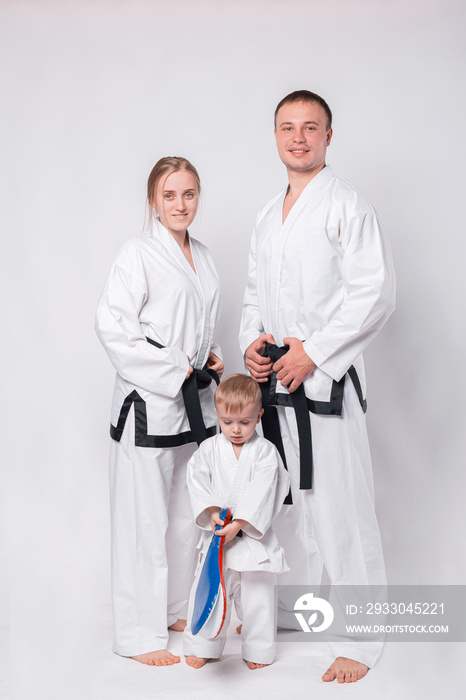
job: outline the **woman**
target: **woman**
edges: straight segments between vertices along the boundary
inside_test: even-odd
[[[96,331],[117,371],[111,421],[110,490],[112,537],[112,587],[115,633],[114,652],[150,665],[171,665],[180,659],[167,651],[168,629],[182,630],[186,622],[178,618],[186,604],[193,575],[196,538],[186,485],[186,465],[201,439],[216,432],[213,398],[215,384],[209,375],[224,372],[217,345],[212,344],[219,300],[218,277],[210,253],[204,245],[189,236],[188,229],[196,214],[200,192],[200,181],[196,170],[185,158],[167,157],[157,162],[148,178],[147,203],[150,214],[149,231],[125,243],[111,270],[97,310]]]

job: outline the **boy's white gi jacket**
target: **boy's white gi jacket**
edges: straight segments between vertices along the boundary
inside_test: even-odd
[[[259,213],[251,243],[248,280],[245,294],[240,336],[242,352],[262,333],[272,333],[277,345],[282,346],[284,337],[295,337],[304,342],[304,349],[318,367],[304,382],[306,396],[317,401],[328,401],[334,379],[337,383],[354,364],[365,396],[365,379],[362,352],[380,330],[394,309],[395,278],[388,240],[379,223],[374,209],[352,184],[334,176],[331,167],[327,166],[309,182],[282,225],[283,204],[286,191],[271,200]],[[278,381],[277,391],[287,393]]]
[[[264,571],[282,573],[289,570],[286,564],[283,551],[271,526],[273,520],[280,511],[289,489],[289,476],[274,445],[255,433],[243,446],[238,460],[231,444],[221,433],[204,441],[188,462],[187,481],[195,522],[204,532],[199,546],[205,551],[210,543],[212,535],[210,516],[206,508],[213,506],[224,507],[234,502],[233,517],[247,521],[241,537],[236,537],[224,547],[224,567],[239,571]]]
[[[145,403],[147,416],[147,431],[149,435],[176,435],[189,429],[181,388],[188,371],[189,364],[198,369],[205,365],[210,351],[221,357],[220,348],[212,342],[219,302],[219,284],[218,277],[210,252],[202,243],[190,237],[190,245],[196,272],[190,266],[174,238],[159,222],[154,222],[154,231],[129,240],[120,251],[107,279],[96,313],[96,331],[117,373],[110,422],[116,427],[124,401],[135,389]],[[200,391],[201,405],[206,427],[215,426],[217,422],[212,397],[216,385],[213,381],[210,386]],[[154,346],[147,339],[154,341],[164,348]]]

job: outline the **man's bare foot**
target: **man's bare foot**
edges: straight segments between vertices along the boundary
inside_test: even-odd
[[[172,654],[167,650],[163,649],[156,651],[147,653],[130,657],[131,658],[145,664],[152,666],[166,666],[175,664],[180,662],[180,657]]]
[[[191,655],[187,657],[186,658],[186,663],[192,667],[197,669],[200,668],[206,664],[209,660],[208,658],[204,658],[193,656],[195,655]]]
[[[336,678],[338,683],[349,683],[358,681],[366,675],[369,669],[369,667],[357,661],[344,657],[338,657],[324,674],[322,678],[323,681],[328,682],[332,681]]]
[[[263,668],[269,665],[270,664],[261,664],[245,660],[247,665],[249,669],[253,670]]]
[[[187,621],[183,619],[178,619],[174,624],[169,626],[170,630],[182,632],[186,628],[187,624]]]

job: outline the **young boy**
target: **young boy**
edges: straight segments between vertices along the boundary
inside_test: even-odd
[[[268,441],[257,435],[255,428],[262,415],[260,387],[250,376],[235,374],[225,379],[217,389],[214,401],[222,433],[204,441],[188,463],[187,481],[196,524],[203,530],[202,547],[196,580],[191,591],[187,625],[184,635],[184,651],[187,663],[194,668],[200,668],[210,659],[215,659],[221,656],[225,644],[233,600],[242,620],[242,655],[250,669],[261,668],[273,662],[275,629],[274,618],[274,588],[277,574],[288,571],[283,552],[271,527],[272,520],[279,512],[289,489],[289,476],[275,447]],[[226,505],[231,509],[233,520],[216,533],[224,538],[224,572],[227,606],[225,622],[219,635],[213,639],[208,639],[201,630],[196,636],[190,631],[195,592],[201,565],[216,525],[224,525],[218,514]]]

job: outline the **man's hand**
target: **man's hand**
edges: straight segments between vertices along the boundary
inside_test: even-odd
[[[289,345],[289,349],[287,353],[273,365],[273,369],[277,374],[277,378],[283,385],[287,387],[290,393],[294,392],[301,384],[307,376],[309,376],[316,368],[315,364],[303,349],[303,342],[293,337],[291,338],[284,338],[284,344]]]
[[[271,360],[263,355],[266,343],[275,344],[275,340],[271,334],[262,334],[245,350],[245,364],[251,375],[257,382],[262,383],[266,382],[268,377],[272,372],[272,364]]]
[[[210,350],[207,362],[207,367],[215,371],[220,379],[224,371],[224,363]]]
[[[236,520],[236,518],[222,529],[215,532],[216,535],[224,537],[224,544],[226,544],[230,541],[234,539],[241,528],[242,529],[247,523],[247,521],[240,519]]]

